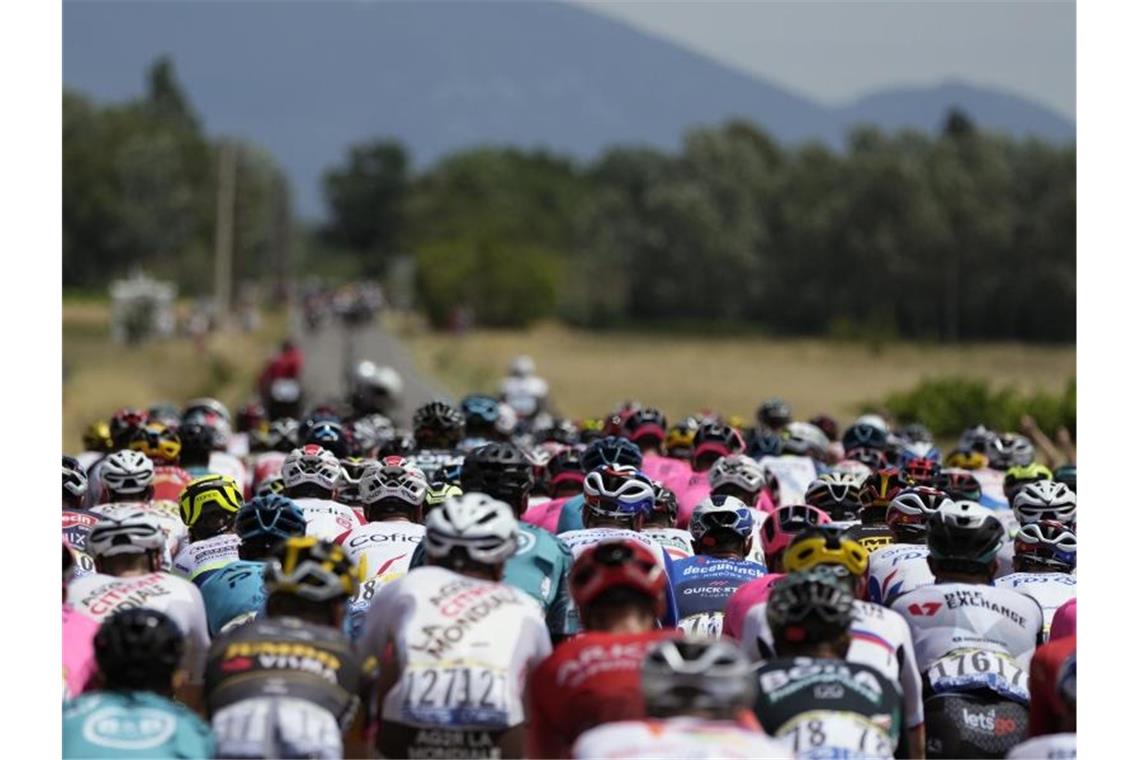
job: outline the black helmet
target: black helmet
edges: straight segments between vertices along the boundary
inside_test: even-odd
[[[656,514],[662,514],[666,515],[670,526],[675,526],[679,508],[675,492],[659,481],[653,481],[654,500],[653,511]]]
[[[1076,490],[1076,465],[1072,465],[1066,464],[1056,469],[1053,474],[1053,480],[1066,484],[1075,494]]]
[[[418,449],[453,449],[464,436],[465,421],[461,412],[446,402],[440,401],[433,401],[420,407],[415,411],[413,419],[413,433]]]
[[[182,660],[184,645],[183,635],[177,625],[164,613],[150,608],[129,608],[115,612],[102,623],[94,639],[94,654],[99,670],[105,678],[105,688],[117,691],[156,691],[162,693],[170,691],[172,675]]]
[[[520,449],[512,444],[495,442],[483,445],[467,454],[463,463],[460,476],[460,486],[465,493],[478,492],[517,505],[530,493],[534,485],[532,465]]]
[[[339,459],[349,456],[350,445],[347,433],[340,423],[329,421],[321,421],[315,423],[310,427],[302,444],[315,444],[331,452]]]
[[[778,640],[800,643],[815,643],[833,640],[848,629],[853,619],[854,598],[848,588],[829,568],[817,567],[804,572],[790,573],[773,585],[767,603],[766,615],[771,630]]]
[[[871,423],[861,422],[853,425],[844,432],[842,439],[842,444],[845,451],[856,449],[869,448],[882,451],[888,448],[887,432]]]
[[[792,417],[789,405],[780,398],[772,398],[763,402],[757,410],[756,415],[757,422],[762,426],[772,430],[778,429],[790,422]]]
[[[214,429],[198,422],[188,422],[180,425],[177,430],[177,434],[182,446],[182,456],[207,454],[215,448],[216,434]]]
[[[640,440],[647,438],[652,440],[654,445],[659,445],[664,442],[668,426],[665,415],[655,408],[645,407],[634,411],[627,416],[622,425],[623,434],[630,440],[636,443]]]
[[[767,456],[780,456],[783,452],[784,438],[777,434],[756,429],[751,432],[748,442],[747,452],[750,457],[757,459]]]
[[[640,468],[642,463],[642,455],[640,450],[636,445],[626,438],[617,436],[607,436],[590,443],[582,455],[582,465],[586,473],[604,465],[627,465]]]
[[[388,456],[397,456],[406,457],[412,455],[416,450],[416,441],[411,434],[404,430],[395,430],[391,436],[381,441],[378,449],[376,459],[382,459]]]
[[[956,501],[941,507],[929,518],[927,542],[932,559],[976,566],[989,564],[996,556],[1004,540],[1005,531],[1001,523],[990,511],[971,501]]]

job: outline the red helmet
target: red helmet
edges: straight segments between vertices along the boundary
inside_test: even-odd
[[[936,480],[941,471],[941,465],[935,460],[924,458],[915,458],[907,462],[903,468],[903,473],[909,481],[911,485],[933,487]]]
[[[867,483],[872,490],[872,506],[885,509],[900,491],[909,485],[906,475],[899,468],[887,467],[874,472],[867,478]]]
[[[771,513],[761,526],[760,530],[761,548],[766,557],[773,556],[787,547],[798,532],[810,527],[832,523],[831,518],[826,512],[816,507],[801,504],[797,505],[787,505],[779,507]]]
[[[584,609],[602,594],[612,588],[619,587],[630,588],[651,598],[655,604],[657,617],[662,617],[666,610],[665,590],[668,582],[664,568],[658,563],[656,555],[644,544],[631,538],[600,542],[588,548],[577,557],[571,570],[570,579],[571,594],[579,609]]]

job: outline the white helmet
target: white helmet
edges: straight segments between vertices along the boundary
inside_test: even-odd
[[[825,433],[812,423],[794,421],[787,424],[782,432],[784,453],[809,456],[815,459],[824,459],[827,454],[829,442]]]
[[[1028,438],[1019,434],[1004,434],[990,438],[986,444],[986,454],[991,468],[1004,470],[1016,466],[1028,466],[1034,461],[1035,453],[1035,448]]]
[[[713,530],[728,529],[746,540],[751,537],[755,523],[753,512],[743,501],[731,495],[715,495],[704,498],[696,504],[690,518],[689,529],[690,533],[696,541],[700,541],[707,533]]]
[[[509,369],[511,375],[522,377],[526,377],[532,375],[536,370],[535,364],[531,357],[526,355],[519,355],[512,360]]]
[[[101,482],[107,491],[119,495],[132,495],[145,493],[154,483],[155,473],[153,461],[140,451],[132,450],[122,450],[113,453],[106,458],[99,469]]]
[[[282,465],[281,476],[287,489],[306,483],[311,483],[331,492],[340,484],[342,476],[341,464],[333,453],[316,444],[309,444],[288,454]]]
[[[1032,524],[1044,519],[1051,519],[1070,526],[1075,521],[1076,509],[1076,496],[1066,484],[1054,481],[1036,481],[1023,486],[1014,498],[1013,509],[1018,521],[1022,525]]]
[[[652,715],[678,714],[693,709],[707,710],[726,715],[753,704],[758,689],[751,662],[736,643],[726,639],[686,637],[681,639],[670,638],[654,645],[646,653],[641,670],[642,689],[647,707]]]
[[[369,463],[361,473],[358,485],[358,497],[361,504],[369,505],[387,498],[395,498],[413,507],[422,505],[426,497],[428,486],[423,472],[409,464],[407,459],[393,456],[387,457],[382,461]]]
[[[855,460],[845,459],[836,463],[831,469],[832,474],[849,475],[856,476],[864,480],[872,474],[872,469],[862,462]]]
[[[724,485],[734,485],[748,492],[758,492],[765,484],[765,471],[763,467],[749,456],[738,454],[730,454],[715,461],[708,474],[708,478],[711,490],[717,490]]]
[[[141,554],[152,551],[161,552],[165,546],[166,536],[160,525],[156,516],[142,510],[103,516],[93,526],[87,540],[88,551],[94,557],[104,557],[125,554]]]
[[[864,424],[872,426],[880,430],[884,433],[889,433],[889,427],[884,419],[880,415],[874,414],[864,414],[855,420],[853,425]]]
[[[436,558],[446,557],[456,548],[462,549],[472,561],[490,565],[502,564],[515,553],[518,543],[518,524],[511,509],[507,504],[482,493],[472,492],[449,498],[427,515],[423,545],[429,556]]]

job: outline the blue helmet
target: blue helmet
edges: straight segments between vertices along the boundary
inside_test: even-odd
[[[460,404],[460,410],[466,419],[466,423],[469,427],[474,423],[482,423],[488,425],[494,424],[500,417],[499,402],[493,397],[480,394],[472,394],[465,397]]]
[[[235,532],[243,542],[262,537],[270,537],[280,539],[305,535],[306,521],[300,507],[292,500],[279,494],[271,493],[266,495],[259,495],[244,504],[237,513],[235,521]]]
[[[642,456],[640,448],[627,438],[615,436],[608,436],[591,442],[582,455],[582,464],[585,471],[589,472],[603,465],[623,465],[630,466],[640,469],[642,464]]]
[[[753,433],[748,442],[747,454],[756,460],[766,456],[779,456],[783,453],[784,439],[777,434],[757,430]]]

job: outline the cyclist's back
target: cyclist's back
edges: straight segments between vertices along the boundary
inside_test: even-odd
[[[687,760],[705,760],[792,757],[781,746],[755,728],[751,729],[728,721],[679,716],[665,719],[629,720],[601,725],[583,734],[573,747],[573,758],[645,758]]]
[[[208,726],[195,714],[180,703],[151,692],[96,691],[80,695],[66,704],[63,713],[63,758],[200,758],[212,756],[213,741]]]
[[[900,543],[874,550],[869,556],[867,595],[871,602],[888,606],[901,595],[922,587],[933,584],[934,578],[927,563],[928,549],[925,545]]]
[[[1057,610],[1064,604],[1077,596],[1077,580],[1072,574],[1062,572],[1048,573],[1018,572],[995,579],[995,587],[1011,589],[1031,597],[1041,606],[1044,617],[1044,637],[1049,637],[1053,620]]]

